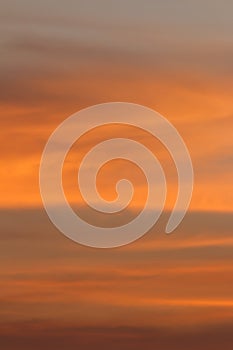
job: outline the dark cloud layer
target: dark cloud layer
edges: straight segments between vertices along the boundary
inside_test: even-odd
[[[90,349],[116,350],[120,349],[125,350],[157,349],[164,350],[184,350],[188,349],[193,350],[217,350],[221,349],[228,350],[232,350],[233,336],[232,328],[233,323],[223,324],[215,328],[207,328],[191,330],[183,329],[175,330],[160,328],[153,329],[137,328],[79,328],[74,325],[65,326],[63,328],[61,324],[49,324],[37,323],[32,321],[31,323],[20,324],[4,325],[4,329],[11,328],[7,335],[1,330],[0,332],[1,338],[1,346],[6,350],[11,350],[15,349],[20,350],[39,350],[43,349],[58,350],[73,349],[92,350]]]

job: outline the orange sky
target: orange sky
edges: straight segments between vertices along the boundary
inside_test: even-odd
[[[229,90],[218,92],[213,89],[212,83],[207,84],[204,80],[203,84],[208,92],[205,97],[202,92],[197,93],[197,89],[192,83],[193,77],[191,72],[188,80],[182,87],[180,82],[172,82],[165,76],[161,87],[158,81],[147,76],[147,71],[142,84],[135,67],[135,81],[133,86],[127,86],[128,77],[121,77],[121,83],[124,87],[123,92],[121,87],[101,80],[101,90],[105,101],[130,101],[144,103],[160,112],[174,124],[184,139],[189,149],[193,162],[195,174],[195,186],[190,210],[215,210],[228,211],[232,210],[232,198],[231,194],[233,172],[231,158],[232,141],[231,134],[232,127],[231,108],[231,96]],[[42,150],[49,136],[59,123],[72,113],[81,108],[104,100],[98,98],[99,91],[94,90],[87,96],[88,103],[77,103],[78,96],[69,96],[70,92],[79,91],[82,85],[78,78],[72,77],[69,82],[65,81],[63,86],[63,79],[58,82],[59,90],[59,95],[63,95],[61,100],[59,96],[56,107],[47,100],[36,106],[19,106],[6,104],[2,106],[3,126],[1,130],[2,153],[1,182],[1,207],[19,207],[41,206],[38,184],[38,169]],[[159,156],[161,146],[138,131],[130,131],[131,137],[145,143],[155,154]],[[111,130],[104,130],[96,136],[94,131],[87,141],[76,145],[76,150],[80,153],[91,143],[111,136]],[[171,165],[168,154],[163,154],[162,164],[166,170]],[[98,76],[93,78],[93,83],[97,85],[101,78]],[[114,137],[130,135],[116,132]],[[45,86],[50,87],[51,83],[48,79]],[[130,91],[131,98],[126,96],[126,91]],[[109,80],[113,74],[108,70]],[[144,94],[138,92],[139,85]],[[66,97],[68,97],[69,105],[67,105]],[[170,171],[165,171],[168,176]],[[116,94],[117,88],[120,93]],[[146,95],[148,90],[150,96]],[[159,77],[160,82],[163,77]],[[52,93],[56,95],[56,90]],[[171,192],[176,190],[172,188]]]
[[[175,35],[165,41],[162,34],[155,40],[156,46],[147,44],[145,48],[138,47],[139,43],[132,42],[132,46],[124,48],[129,39],[124,38],[119,48],[111,45],[95,44],[94,37],[84,45],[79,40],[59,38],[48,30],[47,35],[32,35],[37,28],[37,24],[28,23],[32,30],[17,36],[6,32],[5,44],[2,48],[3,52],[2,69],[2,89],[0,110],[2,123],[1,134],[2,163],[1,170],[1,207],[19,207],[41,206],[41,202],[38,187],[38,169],[42,150],[50,134],[69,115],[81,109],[98,103],[114,101],[124,101],[142,104],[156,110],[163,115],[177,127],[188,147],[193,161],[195,176],[195,186],[190,210],[211,210],[232,211],[232,177],[233,173],[232,162],[232,93],[231,48],[226,38],[205,38],[193,37],[188,41]],[[137,131],[132,131],[133,135],[137,134],[137,139],[142,140],[142,135]],[[168,162],[166,155],[162,165],[166,168]],[[106,131],[101,131],[101,137],[107,137]],[[85,141],[77,149],[85,148]],[[151,146],[156,155],[158,151]],[[18,64],[13,60],[16,55]],[[85,36],[85,30],[79,33]],[[102,34],[97,31],[100,40]],[[93,133],[92,138],[99,137]]]
[[[90,0],[33,2],[12,0],[1,5],[0,29],[3,34],[0,43],[0,70],[1,74],[0,115],[1,170],[0,235],[0,335],[4,350],[58,349],[112,349],[135,350],[144,348],[166,350],[176,349],[207,350],[232,349],[233,292],[233,238],[232,234],[233,184],[233,138],[232,19],[233,5],[228,1],[164,1],[102,0],[95,2]],[[42,206],[39,189],[39,166],[42,152],[48,138],[57,126],[70,115],[91,105],[112,101],[130,102],[144,105],[158,111],[176,127],[187,145],[193,162],[195,181],[193,195],[188,214],[173,235],[166,236],[164,232],[168,214],[175,202],[177,190],[177,174],[169,154],[159,142],[144,132],[133,128],[117,126],[93,130],[76,142],[67,156],[63,171],[63,183],[66,196],[79,215],[87,220],[112,226],[131,219],[143,206],[147,190],[144,175],[131,164],[121,161],[106,165],[98,176],[98,189],[105,199],[112,200],[116,194],[114,184],[123,176],[129,178],[135,184],[135,195],[130,207],[121,216],[104,218],[84,206],[77,187],[77,170],[82,158],[90,148],[103,140],[113,137],[129,137],[144,144],[157,156],[167,177],[168,191],[164,215],[149,233],[133,244],[118,249],[100,250],[80,246],[65,238],[50,222]]]

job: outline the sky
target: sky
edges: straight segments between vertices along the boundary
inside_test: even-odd
[[[231,349],[233,320],[233,239],[232,198],[233,156],[232,150],[233,108],[232,102],[233,84],[233,42],[232,1],[136,0],[63,1],[4,1],[0,1],[0,118],[1,122],[0,135],[1,144],[0,193],[1,240],[0,337],[5,349],[65,349],[67,345],[87,350],[92,348],[135,349],[158,347],[164,350],[173,349]],[[101,225],[116,225],[135,216],[145,202],[146,184],[144,176],[133,165],[120,161],[103,168],[97,180],[100,192],[107,200],[115,199],[114,185],[122,174],[131,179],[135,186],[135,195],[130,207],[123,213],[115,217],[103,217],[90,209],[83,202],[77,187],[77,170],[83,156],[97,143],[112,137],[129,137],[144,144],[156,154],[167,176],[168,190],[164,213],[156,226],[145,236],[129,246],[111,250],[93,249],[78,245],[64,237],[50,222],[43,208],[39,188],[39,166],[42,153],[48,138],[56,127],[71,114],[92,105],[112,101],[129,102],[144,105],[157,111],[169,120],[181,134],[190,152],[194,169],[194,192],[187,215],[177,230],[170,237],[164,234],[168,212],[173,208],[177,192],[177,177],[173,162],[165,148],[145,132],[122,126],[106,127],[91,131],[74,144],[66,159],[63,171],[63,184],[65,193],[74,210],[83,218]]]

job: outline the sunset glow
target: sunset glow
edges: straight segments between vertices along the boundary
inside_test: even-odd
[[[229,1],[125,1],[90,0],[33,2],[12,0],[1,4],[1,58],[0,62],[1,80],[0,113],[2,126],[0,130],[1,149],[0,216],[1,223],[0,348],[4,350],[114,349],[207,350],[232,349],[233,305],[233,154],[233,117],[232,22],[233,4]],[[116,198],[115,184],[123,177],[131,180],[134,185],[134,197],[128,208],[114,217],[104,216],[87,207],[79,191],[77,177],[79,165],[87,152],[101,141],[117,137],[128,138],[140,142],[155,154],[163,168],[167,181],[167,195],[164,212],[158,222],[146,235],[130,245],[115,249],[93,249],[76,244],[61,234],[50,221],[43,207],[39,187],[39,168],[43,149],[49,137],[59,124],[72,114],[95,104],[119,101],[140,104],[157,111],[171,122],[182,136],[190,153],[194,170],[194,190],[188,213],[178,228],[170,236],[164,233],[167,220],[177,198],[177,172],[171,157],[165,147],[149,133],[133,127],[119,125],[103,126],[90,131],[74,143],[65,160],[62,175],[65,195],[75,212],[89,222],[110,227],[132,220],[143,208],[147,194],[147,183],[143,172],[130,162],[117,160],[103,166],[97,177],[97,188],[106,201]]]

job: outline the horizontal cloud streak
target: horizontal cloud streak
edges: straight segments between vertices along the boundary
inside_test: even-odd
[[[67,239],[54,228],[42,210],[4,210],[0,214],[2,228],[1,239],[1,264],[4,268],[1,273],[1,310],[2,318],[11,323],[17,320],[28,322],[32,319],[40,320],[42,326],[55,318],[62,328],[68,321],[80,326],[107,326],[111,314],[111,324],[117,326],[141,326],[141,318],[147,328],[160,326],[178,329],[180,327],[193,327],[197,324],[206,327],[216,324],[220,325],[231,321],[233,314],[232,283],[232,254],[233,250],[232,237],[232,215],[228,213],[189,213],[181,225],[173,235],[166,236],[163,232],[168,213],[163,215],[157,226],[143,238],[136,242],[120,249],[106,250],[97,250],[77,245]]]
[[[4,350],[79,349],[112,349],[207,350],[232,349],[233,305],[232,291],[233,287],[232,188],[232,147],[233,111],[232,106],[233,78],[232,21],[233,4],[229,1],[140,0],[101,0],[97,2],[88,0],[52,1],[11,0],[1,5],[0,72],[1,161],[0,246],[0,330],[1,346]],[[142,104],[158,111],[171,121],[181,134],[190,152],[194,166],[195,184],[190,211],[173,235],[165,235],[164,231],[169,212],[165,212],[155,227],[137,242],[119,249],[96,250],[75,244],[62,235],[51,223],[42,207],[38,183],[38,169],[43,148],[52,131],[69,115],[90,105],[111,101],[124,101]],[[166,210],[171,209],[176,196],[177,175],[169,156],[159,143],[137,130],[124,130],[119,127],[115,130],[101,129],[88,135],[73,147],[66,160],[63,175],[65,192],[73,207],[83,217],[105,226],[113,226],[133,218],[142,207],[145,189],[143,179],[135,180],[137,193],[134,205],[114,218],[99,216],[88,210],[79,199],[77,191],[77,167],[84,153],[103,138],[128,135],[152,149],[164,168],[169,183]],[[101,194],[108,199],[115,195],[114,184],[118,174],[135,175],[135,169],[119,164],[104,170],[98,181]]]

